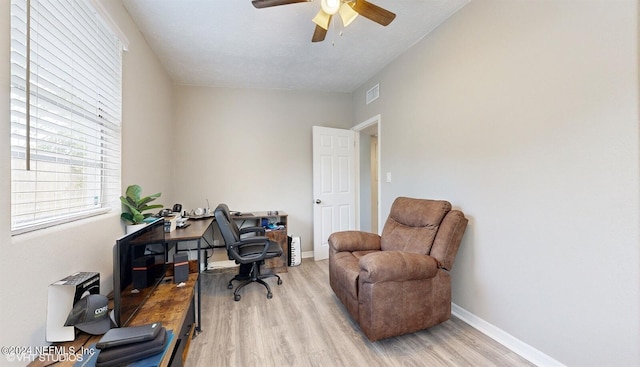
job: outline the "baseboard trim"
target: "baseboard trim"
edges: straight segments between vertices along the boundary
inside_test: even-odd
[[[217,261],[209,262],[208,265],[207,269],[210,270],[219,269],[232,268],[238,266],[233,260],[226,260],[222,261]]]
[[[499,328],[491,324],[452,302],[452,314],[481,332],[537,366],[554,366],[563,367],[565,365],[513,336]]]
[[[226,260],[222,261],[217,261],[209,262],[208,265],[207,270],[209,270],[231,268],[238,266],[233,260]],[[312,251],[305,251],[307,252],[302,252],[302,258],[313,258],[314,256],[314,252]]]

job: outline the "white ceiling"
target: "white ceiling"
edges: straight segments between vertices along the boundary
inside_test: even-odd
[[[369,1],[398,15],[391,24],[385,27],[360,16],[344,30],[338,16],[333,19],[324,42],[312,43],[311,39],[315,26],[311,20],[320,8],[320,1],[285,5],[261,9],[254,8],[250,0],[122,0],[125,6],[144,36],[175,82],[182,84],[207,86],[352,92],[382,68],[417,42],[466,4],[470,0],[371,0]]]

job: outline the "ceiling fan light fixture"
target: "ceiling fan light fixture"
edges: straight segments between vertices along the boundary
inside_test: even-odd
[[[339,10],[341,6],[341,0],[321,0],[321,7],[323,11],[330,15],[332,15],[336,14]]]
[[[339,13],[343,23],[344,27],[346,27],[352,23],[357,17],[359,15],[351,6],[346,3],[344,3],[340,6]]]
[[[326,30],[328,30],[330,21],[332,17],[332,16],[321,9],[320,10],[312,20],[315,24],[322,28]]]

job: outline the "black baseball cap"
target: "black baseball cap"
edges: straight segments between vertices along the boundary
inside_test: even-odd
[[[97,294],[92,294],[82,298],[75,303],[65,323],[65,326],[73,326],[82,331],[92,335],[101,335],[105,333],[112,327],[108,313],[108,300],[105,296]]]

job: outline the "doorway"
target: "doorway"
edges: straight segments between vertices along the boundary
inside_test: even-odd
[[[381,193],[380,180],[380,166],[381,122],[380,115],[377,115],[357,125],[352,129],[357,132],[358,147],[358,184],[357,213],[360,230],[380,234],[381,222],[379,206]]]
[[[314,257],[315,261],[327,258],[329,253],[328,239],[331,233],[357,229],[356,220],[357,177],[355,141],[358,134],[352,130],[313,126],[312,130],[313,140],[313,162],[314,226]]]

